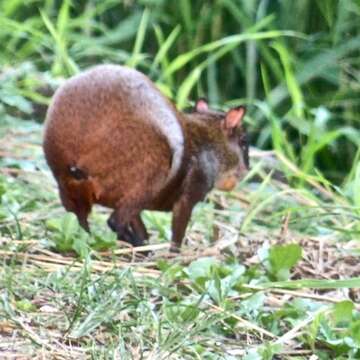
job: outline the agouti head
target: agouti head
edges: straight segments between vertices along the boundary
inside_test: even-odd
[[[245,175],[249,168],[249,153],[247,135],[242,123],[243,118],[246,112],[245,107],[239,106],[231,109],[226,112],[215,111],[210,109],[205,99],[199,99],[194,108],[192,115],[204,123],[211,129],[211,134],[215,139],[211,139],[215,144],[219,157],[219,169],[215,184],[216,188],[223,191],[231,191],[236,185],[238,181]]]

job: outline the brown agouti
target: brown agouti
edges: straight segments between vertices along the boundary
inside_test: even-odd
[[[115,209],[108,221],[110,228],[117,233],[119,238],[137,246],[142,245],[148,234],[140,216],[141,210],[173,211],[171,250],[179,249],[193,208],[214,186],[222,190],[231,190],[248,168],[248,149],[245,131],[242,127],[242,120],[245,113],[245,107],[232,108],[226,113],[210,110],[205,100],[199,100],[191,113],[179,112],[171,102],[161,94],[149,78],[136,70],[116,65],[100,65],[67,80],[56,92],[47,113],[43,145],[46,159],[57,181],[61,200],[65,209],[75,213],[82,227],[89,231],[87,218],[94,203]]]

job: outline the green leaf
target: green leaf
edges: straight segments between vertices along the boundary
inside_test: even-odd
[[[208,284],[208,290],[207,290],[210,296],[214,301],[216,304],[220,305],[222,302],[224,298],[224,292],[222,280],[221,280],[217,271],[213,271],[212,277],[213,279]]]
[[[263,358],[260,354],[257,349],[250,349],[242,359],[245,360],[263,360]]]
[[[19,95],[15,93],[15,89],[13,93],[9,91],[10,89],[7,89],[8,91],[0,92],[1,101],[6,104],[13,107],[18,109],[23,112],[27,114],[30,114],[33,110],[32,106],[30,101],[26,100],[24,97]]]
[[[16,301],[16,307],[21,311],[28,312],[32,312],[36,310],[36,307],[30,300],[26,299],[21,299],[23,300]]]
[[[115,247],[117,243],[117,237],[116,233],[107,231],[102,231],[102,233],[100,234],[94,233],[92,234],[93,242],[91,245],[92,248],[99,251],[104,250]]]
[[[287,275],[289,270],[301,259],[302,255],[302,248],[297,244],[290,244],[286,245],[275,245],[270,248],[269,253],[269,259],[271,266],[271,271],[276,274],[278,278],[283,279]]]
[[[322,319],[324,318],[324,314],[322,313],[320,313],[316,315],[314,319],[309,326],[306,334],[307,340],[311,348],[314,349],[315,347],[316,341],[321,324]]]
[[[61,219],[55,218],[51,218],[46,221],[46,225],[47,229],[51,230],[52,231],[58,231],[60,232],[62,227],[61,226]]]
[[[181,318],[184,323],[190,323],[194,321],[198,316],[200,312],[199,306],[189,305],[185,307],[181,313]]]
[[[265,294],[261,292],[257,292],[244,300],[241,301],[240,305],[241,309],[241,313],[248,314],[254,311],[260,310],[263,306],[266,299],[266,298]]]
[[[346,300],[335,304],[333,313],[335,322],[337,324],[345,322],[350,322],[352,318],[352,313],[354,309],[354,305],[351,301],[347,300]]]
[[[79,230],[80,226],[76,217],[73,213],[67,212],[64,216],[62,220],[61,227],[61,231],[63,235],[66,240],[70,240]]]
[[[360,347],[360,320],[357,321],[352,323],[350,328],[350,332],[352,337],[355,341],[357,345],[357,347]]]
[[[75,236],[72,242],[72,246],[71,247],[80,257],[84,259],[89,253],[89,247],[86,241],[86,237],[79,236]]]
[[[200,259],[199,259],[192,262],[185,271],[188,275],[191,280],[195,282],[199,279],[210,279],[212,275],[211,268],[218,264],[218,262],[216,258],[212,257],[205,257]]]

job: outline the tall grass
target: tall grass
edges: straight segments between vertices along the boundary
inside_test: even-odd
[[[359,142],[359,60],[360,36],[359,22],[360,6],[358,1],[270,1],[266,0],[248,1],[219,0],[215,1],[191,1],[169,2],[158,0],[115,2],[111,0],[73,2],[66,0],[60,3],[54,0],[26,2],[28,3],[0,1],[0,41],[1,63],[3,67],[31,61],[40,71],[50,71],[53,76],[68,76],[92,64],[103,62],[125,63],[149,73],[167,95],[172,97],[182,108],[199,96],[207,96],[214,107],[224,106],[245,102],[250,108],[248,120],[252,133],[252,142],[262,148],[274,147],[299,166],[304,173],[314,175],[320,173],[339,184],[354,167],[353,161]]]

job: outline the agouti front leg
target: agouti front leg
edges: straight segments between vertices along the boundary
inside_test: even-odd
[[[180,249],[193,208],[196,204],[204,199],[206,195],[212,187],[213,183],[212,174],[207,174],[204,170],[199,161],[195,159],[193,160],[189,171],[184,181],[182,194],[173,207],[172,226],[172,238],[170,250],[172,252],[180,252]]]

